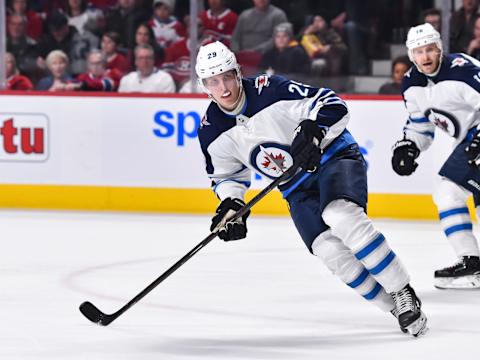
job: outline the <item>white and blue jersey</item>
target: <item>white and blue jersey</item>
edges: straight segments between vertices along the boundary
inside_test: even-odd
[[[404,131],[406,138],[414,141],[421,151],[427,150],[434,138],[434,134],[437,127],[455,139],[455,146],[465,139],[469,131],[480,123],[480,61],[464,54],[450,54],[443,57],[441,66],[437,75],[432,77],[423,74],[414,66],[405,74],[402,91],[405,105],[409,115]]]
[[[308,119],[316,121],[318,125],[327,128],[327,133],[321,144],[324,153],[321,162],[325,163],[336,153],[356,142],[346,129],[349,118],[348,110],[344,101],[328,88],[317,88],[291,81],[279,76],[262,76],[255,79],[245,78],[242,82],[246,97],[246,101],[239,115],[230,115],[222,111],[216,103],[212,102],[207,110],[198,133],[201,145],[206,161],[206,169],[216,195],[222,200],[229,197],[242,199],[250,184],[252,171],[257,172],[270,179],[275,179],[293,164],[290,148],[296,128],[302,120]],[[300,171],[292,179],[279,186],[285,197],[305,180],[310,174]]]

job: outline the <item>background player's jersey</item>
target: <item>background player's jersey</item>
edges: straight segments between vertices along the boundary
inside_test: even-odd
[[[439,73],[432,78],[420,73],[414,65],[405,75],[403,82],[403,96],[409,115],[404,131],[406,138],[414,141],[421,151],[427,150],[434,138],[435,126],[439,128],[455,138],[455,146],[459,144],[466,136],[470,129],[477,126],[480,122],[480,116],[479,112],[480,106],[480,61],[464,54],[451,54],[443,57]]]
[[[271,179],[278,177],[293,164],[290,148],[296,127],[303,119],[311,119],[328,130],[321,146],[325,151],[321,161],[325,163],[334,154],[356,142],[345,128],[349,118],[346,104],[332,90],[325,88],[316,88],[305,85],[277,76],[268,77],[264,75],[253,79],[242,79],[242,81],[247,100],[240,114],[235,116],[224,113],[214,101],[210,104],[198,133],[202,149],[206,159],[206,170],[212,181],[213,189],[221,200],[230,197],[242,198],[250,183],[252,169]],[[285,196],[311,174],[299,172],[296,176],[280,187]]]

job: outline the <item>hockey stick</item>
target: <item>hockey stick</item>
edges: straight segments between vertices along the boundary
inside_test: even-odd
[[[107,326],[134,305],[174,272],[179,268],[199,251],[218,236],[218,230],[211,233],[178,261],[165,272],[139,293],[125,305],[117,311],[111,314],[105,314],[89,301],[83,302],[79,308],[81,313],[88,319],[93,322],[103,326]],[[295,164],[294,164],[279,177],[272,182],[240,209],[235,214],[230,221],[233,221],[240,218],[245,214],[256,204],[261,200],[277,186],[295,173],[301,167]]]

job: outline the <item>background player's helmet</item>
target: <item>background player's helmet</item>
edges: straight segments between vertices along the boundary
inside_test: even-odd
[[[407,45],[409,59],[414,63],[413,53],[413,49],[430,44],[436,44],[436,45],[440,51],[440,57],[442,56],[443,50],[441,38],[439,32],[435,30],[433,26],[429,23],[425,23],[411,28],[410,29],[407,36],[406,47]]]
[[[201,46],[197,55],[195,70],[198,78],[199,85],[203,91],[209,94],[209,90],[205,88],[203,81],[205,79],[231,70],[235,70],[239,84],[241,84],[241,75],[239,66],[234,53],[229,48],[219,41],[218,41]]]

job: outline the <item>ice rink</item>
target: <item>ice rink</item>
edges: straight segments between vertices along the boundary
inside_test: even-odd
[[[441,291],[432,286],[433,269],[453,264],[454,256],[438,224],[433,222],[374,221],[411,273],[412,283],[423,302],[423,308],[429,319],[430,332],[424,337],[416,339],[401,333],[395,319],[369,304],[333,276],[318,259],[308,253],[289,219],[252,216],[249,220],[249,237],[245,240],[228,244],[216,239],[140,302],[106,328],[91,323],[78,312],[78,305],[88,299],[107,314],[116,311],[204,238],[208,233],[209,217],[148,214],[99,214],[95,213],[0,211],[0,360],[33,359],[91,360],[250,359],[428,359],[435,360],[470,359],[480,355],[480,291]]]

